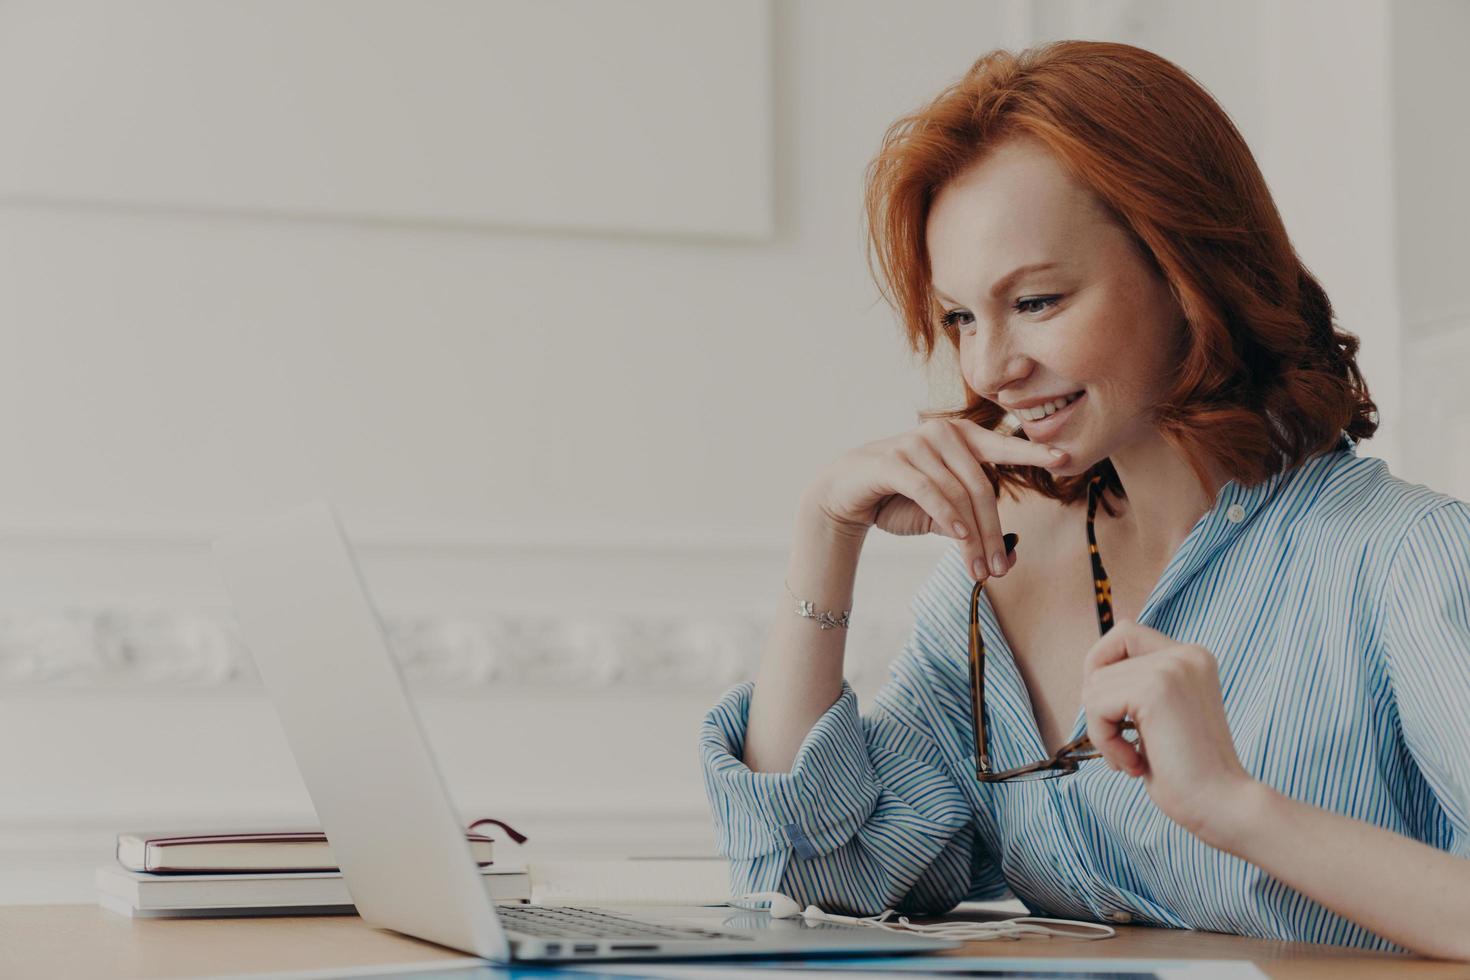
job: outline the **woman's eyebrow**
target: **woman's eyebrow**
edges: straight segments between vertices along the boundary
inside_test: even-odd
[[[1003,276],[991,287],[990,294],[991,298],[997,298],[1009,289],[1015,281],[1027,274],[1058,267],[1058,262],[1040,262],[1025,265],[1015,268]],[[933,290],[936,297],[958,305],[958,301],[935,288]]]

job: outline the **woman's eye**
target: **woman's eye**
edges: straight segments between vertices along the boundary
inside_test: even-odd
[[[957,318],[970,316],[970,314],[962,310],[958,310],[948,312],[941,317],[940,322],[941,326],[947,330],[955,330],[959,325]]]
[[[1036,313],[1043,312],[1062,297],[1056,295],[1021,298],[1015,303],[1013,308],[1019,313],[1026,313],[1031,312]],[[1047,304],[1038,308],[1026,309],[1033,304]]]
[[[1027,314],[1044,313],[1061,299],[1061,295],[1047,295],[1045,296],[1029,297],[1018,299],[1012,308],[1018,313]],[[963,317],[973,319],[971,314],[963,310],[956,310],[945,313],[940,319],[939,323],[941,327],[947,330],[954,330],[963,325],[959,319]]]

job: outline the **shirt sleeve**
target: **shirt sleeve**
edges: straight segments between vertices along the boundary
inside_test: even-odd
[[[1470,859],[1470,727],[1470,504],[1453,499],[1421,516],[1403,537],[1390,569],[1385,638],[1387,661],[1404,741],[1453,828],[1449,851]]]
[[[726,693],[705,717],[699,738],[705,785],[714,818],[719,852],[730,861],[731,895],[778,890],[799,902],[846,914],[873,915],[890,908],[909,913],[943,913],[961,901],[1003,898],[1010,894],[999,869],[977,839],[971,805],[954,774],[951,757],[957,736],[944,709],[956,696],[936,669],[934,633],[922,612],[871,712],[860,717],[856,695],[844,679],[838,700],[812,725],[787,773],[754,772],[741,761],[753,682],[741,683]]]

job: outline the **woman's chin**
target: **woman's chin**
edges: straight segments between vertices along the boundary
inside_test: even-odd
[[[1057,466],[1046,467],[1047,472],[1054,477],[1071,477],[1086,474],[1092,466],[1092,462],[1085,458],[1080,458],[1068,447],[1064,445],[1057,445],[1057,447],[1065,450],[1070,454],[1065,462]]]

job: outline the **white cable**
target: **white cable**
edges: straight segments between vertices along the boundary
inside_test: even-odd
[[[827,922],[877,928],[895,932],[907,931],[938,938],[963,941],[987,941],[997,939],[1045,938],[1050,937],[1093,940],[1116,937],[1116,929],[1099,923],[1026,916],[991,922],[950,922],[927,924],[912,923],[907,916],[899,915],[896,921],[889,921],[890,917],[898,914],[891,908],[878,915],[865,917],[847,916],[826,912],[811,904],[804,909],[793,899],[778,892],[759,892],[731,898],[731,904],[741,901],[770,901],[770,913],[773,918],[800,918],[809,922]]]

